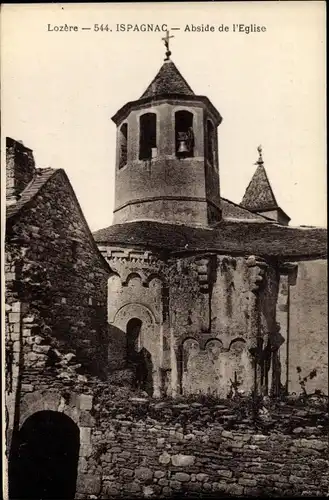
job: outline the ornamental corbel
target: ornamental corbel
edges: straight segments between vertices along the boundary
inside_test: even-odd
[[[247,258],[246,261],[249,273],[249,281],[250,289],[253,293],[257,293],[260,287],[263,282],[268,265],[265,260],[259,257],[252,255]]]
[[[198,276],[199,288],[202,293],[208,293],[210,289],[212,283],[211,282],[213,255],[207,255],[209,256],[204,256],[197,259],[196,262]]]

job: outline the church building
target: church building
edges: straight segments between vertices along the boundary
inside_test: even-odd
[[[303,378],[307,392],[322,391],[327,393],[327,388],[326,229],[310,227],[289,227],[289,217],[277,203],[266,173],[261,148],[258,148],[257,168],[240,205],[223,198],[220,189],[218,138],[222,116],[213,103],[205,96],[195,94],[172,60],[167,41],[166,60],[141,97],[124,105],[112,118],[117,130],[114,224],[93,233],[97,245],[114,273],[108,280],[108,319],[110,330],[108,361],[112,372],[132,371],[139,380],[140,386],[154,397],[175,396],[182,394],[210,394],[225,397],[238,391],[242,393],[278,394],[282,391],[300,393]]]

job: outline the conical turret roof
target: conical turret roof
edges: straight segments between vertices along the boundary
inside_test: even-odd
[[[240,205],[249,210],[256,211],[260,211],[279,208],[275,197],[273,192],[265,169],[263,163],[258,163],[257,168],[246,190]]]
[[[221,123],[222,119],[221,115],[206,96],[196,95],[171,59],[166,59],[159,71],[138,100],[129,102],[122,106],[111,119],[118,125],[128,115],[131,110],[142,105],[146,107],[150,104],[153,105],[156,100],[175,98],[184,101],[188,101],[192,100],[200,103],[201,102],[210,109],[217,126]]]
[[[193,91],[181,74],[175,64],[170,60],[165,61],[153,80],[142,95],[141,98],[151,97],[163,94],[194,95],[195,95]]]

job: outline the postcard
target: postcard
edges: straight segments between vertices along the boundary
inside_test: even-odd
[[[1,15],[2,196],[3,358],[3,497],[17,499],[216,498],[220,496],[326,496],[328,491],[328,381],[326,169],[326,5],[323,1],[247,2],[19,4],[2,4]]]

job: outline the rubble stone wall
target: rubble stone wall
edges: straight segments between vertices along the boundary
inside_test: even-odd
[[[307,414],[305,410],[281,407],[281,425],[274,424],[268,429],[255,428],[247,417],[239,416],[226,404],[216,405],[212,408],[203,406],[199,403],[166,405],[161,403],[145,408],[136,400],[128,412],[121,407],[111,407],[100,422],[100,428],[92,432],[92,438],[94,454],[85,464],[87,474],[101,472],[101,483],[100,498],[122,497],[162,497],[194,493],[216,496],[221,493],[226,496],[293,495],[323,496],[328,490],[328,444],[321,418],[315,414],[307,421]]]
[[[19,142],[7,137],[6,142],[6,193],[7,201],[13,198],[17,198],[19,195],[32,179],[35,172],[35,164],[32,151]]]
[[[263,494],[275,496],[323,496],[327,494],[329,482],[327,429],[328,425],[327,400],[321,396],[314,396],[309,400],[265,401],[258,405],[258,416],[255,421],[254,406],[249,398],[218,400],[206,397],[159,401],[119,388],[111,387],[97,379],[79,380],[70,383],[57,379],[49,372],[40,377],[31,372],[24,374],[20,408],[20,425],[37,411],[50,410],[63,412],[79,426],[80,444],[76,499],[145,498],[172,498],[176,495],[199,496],[259,496]]]
[[[79,356],[80,362],[96,370],[105,369],[107,363],[104,346],[107,341],[107,322],[106,318],[107,282],[109,273],[88,231],[71,189],[61,172],[57,172],[38,193],[28,208],[7,223],[6,268],[7,301],[9,309],[12,301],[19,300],[25,302],[27,306],[22,321],[23,337],[30,337],[29,333],[25,331],[28,325],[32,337],[45,335],[45,328],[57,347],[74,350]],[[33,339],[29,342],[24,342],[24,360],[27,367],[39,368],[42,348],[35,347]]]

